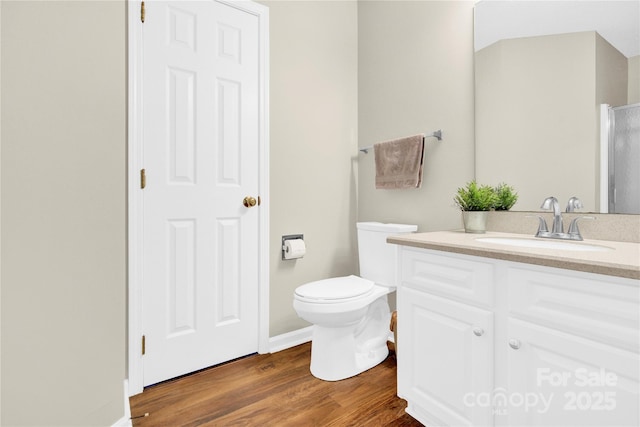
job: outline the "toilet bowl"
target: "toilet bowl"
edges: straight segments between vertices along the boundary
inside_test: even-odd
[[[357,224],[361,278],[354,275],[319,280],[302,285],[295,290],[293,305],[296,312],[301,318],[313,324],[312,347],[310,370],[313,375],[322,380],[335,381],[351,377],[371,368],[384,360],[388,356],[387,340],[389,336],[390,309],[387,300],[387,295],[395,290],[396,266],[396,245],[386,244],[386,237],[393,235],[417,231],[416,225],[390,224],[367,222]]]

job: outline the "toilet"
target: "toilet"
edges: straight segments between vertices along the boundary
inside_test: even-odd
[[[294,293],[293,307],[301,318],[313,324],[312,345],[310,370],[315,377],[328,381],[336,381],[354,376],[381,363],[388,355],[387,340],[389,336],[390,309],[387,300],[387,295],[396,289],[397,253],[397,246],[386,242],[387,237],[394,235],[415,232],[417,225],[389,224],[374,222],[359,222],[357,226],[359,260],[361,277],[353,275],[326,279],[312,282],[299,286]]]

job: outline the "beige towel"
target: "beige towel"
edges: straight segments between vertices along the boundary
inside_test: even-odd
[[[387,189],[420,188],[422,179],[424,140],[424,134],[421,134],[412,136],[374,144],[374,150],[376,170],[376,175],[375,184],[377,189]]]

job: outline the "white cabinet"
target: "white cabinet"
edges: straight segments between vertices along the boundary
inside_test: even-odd
[[[480,393],[491,391],[493,382],[493,312],[430,295],[425,292],[409,288],[404,290],[398,320],[403,325],[398,331],[398,359],[398,388],[403,391],[403,396],[409,403],[407,411],[426,425],[441,424],[460,426],[486,424],[492,417],[490,408],[473,407],[465,404],[465,394],[469,392]]]
[[[487,425],[492,422],[492,408],[469,404],[469,399],[492,392],[494,379],[493,366],[494,336],[492,303],[493,299],[493,267],[489,264],[472,260],[456,260],[449,257],[432,254],[428,257],[420,251],[403,251],[401,267],[403,279],[402,290],[398,292],[398,385],[399,395],[408,401],[407,412],[426,425],[451,425],[460,426]]]
[[[508,348],[507,379],[507,389],[513,403],[504,406],[502,425],[510,426],[574,426],[578,427],[595,426],[638,426],[638,354],[563,332],[516,319],[509,319],[508,324],[509,335],[516,348]]]
[[[507,340],[510,345],[507,349],[507,369],[506,388],[511,396],[522,396],[532,404],[512,405],[495,418],[503,425],[544,426],[639,426],[640,364],[638,354],[640,347],[639,323],[640,309],[639,299],[640,287],[638,281],[523,265],[506,263],[501,267],[505,273],[505,291],[508,295]]]
[[[400,284],[398,291],[398,395],[408,401],[407,412],[427,426],[638,426],[640,422],[640,285],[637,280],[619,278],[403,246],[400,252]]]

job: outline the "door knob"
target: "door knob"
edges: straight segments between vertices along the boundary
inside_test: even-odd
[[[254,197],[248,196],[243,199],[243,205],[248,208],[255,206],[257,203],[256,199]]]
[[[519,340],[515,339],[510,339],[508,343],[511,348],[515,350],[517,350],[521,347],[521,343]]]

